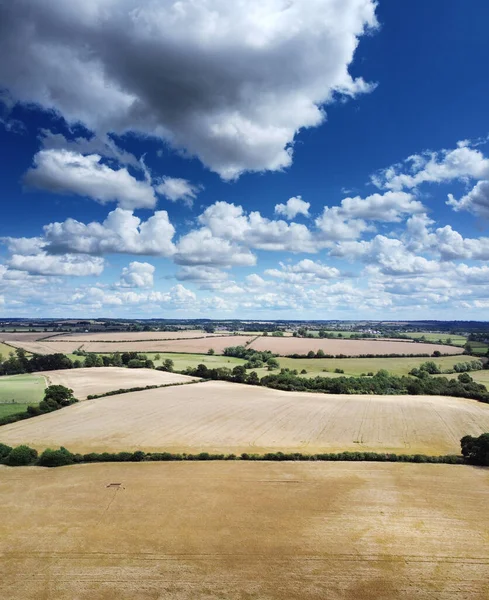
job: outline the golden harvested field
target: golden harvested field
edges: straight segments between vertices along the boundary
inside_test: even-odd
[[[8,342],[13,341],[24,341],[29,342],[37,340],[47,336],[52,336],[54,332],[0,332],[0,341],[4,341]]]
[[[85,368],[65,370],[47,371],[41,373],[46,378],[48,385],[57,384],[73,389],[76,398],[83,401],[89,395],[99,394],[123,388],[140,387],[151,385],[161,385],[192,382],[198,380],[195,378],[170,372],[157,371],[153,369],[133,369],[113,367],[102,367],[98,368]]]
[[[184,330],[177,332],[161,332],[157,331],[143,332],[106,332],[65,334],[52,339],[57,340],[62,340],[83,342],[92,341],[107,341],[111,342],[130,341],[167,340],[184,339],[213,337],[226,335],[225,333],[217,334],[207,333],[201,330]]]
[[[443,345],[418,343],[406,341],[362,340],[288,338],[259,337],[249,347],[259,351],[269,350],[279,355],[306,354],[311,350],[315,352],[321,348],[326,354],[335,355],[343,354],[349,356],[356,356],[370,354],[431,354],[438,349],[442,354],[459,354],[463,353],[463,348]]]
[[[212,348],[218,354],[222,353],[225,348],[231,346],[244,345],[255,338],[244,336],[214,336],[216,337],[193,338],[178,340],[136,341],[115,343],[111,342],[85,342],[54,338],[50,341],[46,340],[26,342],[13,341],[12,345],[23,348],[30,352],[42,354],[60,353],[71,353],[80,348],[88,352],[101,353],[111,353],[117,351],[123,352],[127,351],[148,352],[205,353]]]
[[[489,405],[466,399],[430,396],[395,396],[339,395],[289,392],[216,381],[123,394],[80,403],[36,418],[0,427],[0,442],[13,446],[24,443],[39,449],[62,445],[75,452],[136,450],[186,452],[250,452],[261,453],[269,451],[333,452],[342,450],[437,454],[460,453],[459,439],[466,434],[478,435],[489,430]]]
[[[0,523],[0,597],[10,600],[187,600],[202,599],[249,600],[486,600],[489,595],[489,472],[465,466],[357,463],[284,463],[208,462],[204,463],[157,463],[81,465],[54,469],[1,467],[0,496],[3,517]]]

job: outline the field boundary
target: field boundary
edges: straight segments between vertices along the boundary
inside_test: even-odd
[[[22,466],[60,467],[77,464],[119,462],[170,462],[193,461],[242,461],[265,462],[388,462],[462,465],[471,463],[467,462],[462,455],[444,455],[436,456],[420,454],[413,455],[369,452],[351,452],[304,454],[299,452],[289,453],[278,452],[274,453],[257,454],[243,453],[239,455],[231,454],[218,454],[203,452],[197,454],[185,453],[179,454],[167,452],[149,452],[138,451],[132,452],[75,454],[63,447],[56,450],[48,448],[39,456],[36,450],[24,445],[13,448],[0,444],[0,463],[11,467]],[[11,455],[17,459],[18,453],[27,458],[21,463],[9,459]]]
[[[130,388],[123,388],[106,392],[101,394],[92,394],[87,396],[87,400],[92,400],[100,398],[134,392],[143,391],[162,388],[171,387],[201,383],[206,380],[200,379],[196,380],[163,384],[156,384],[145,386],[136,387]]]

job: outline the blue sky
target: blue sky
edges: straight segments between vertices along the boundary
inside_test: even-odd
[[[207,1],[89,0],[77,7],[58,0],[24,0],[0,8],[0,22],[5,24],[0,50],[9,59],[0,64],[0,140],[3,211],[0,223],[0,308],[3,316],[78,316],[356,319],[484,319],[489,305],[489,88],[487,23],[489,7],[483,0],[441,2],[349,0],[287,0]]]

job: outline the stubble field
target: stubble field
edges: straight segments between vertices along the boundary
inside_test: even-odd
[[[124,388],[141,387],[152,385],[171,385],[179,383],[186,383],[198,380],[188,376],[149,369],[133,369],[113,367],[100,367],[96,368],[85,368],[65,370],[47,371],[42,373],[49,385],[63,385],[73,390],[74,396],[80,400],[86,399],[88,395],[100,394]]]
[[[0,522],[1,597],[11,600],[155,600],[159,599],[298,600],[486,600],[489,594],[489,512],[485,510],[489,493],[489,476],[486,470],[447,465],[324,463],[220,463],[158,463],[82,465],[57,469],[0,467],[0,500],[3,518]]]
[[[435,344],[428,344],[403,341],[333,339],[283,338],[260,337],[249,346],[258,351],[269,350],[280,355],[302,354],[306,355],[311,350],[315,352],[321,348],[326,354],[335,355],[343,354],[349,356],[356,356],[368,354],[403,354],[407,355],[420,354],[426,354],[430,355],[437,350],[444,354],[461,354],[464,348]]]
[[[151,341],[147,340],[139,340],[114,342],[92,341],[75,341],[68,338],[62,339],[54,338],[50,340],[28,341],[12,341],[12,346],[21,347],[30,352],[42,354],[61,353],[72,354],[75,350],[82,349],[88,352],[99,353],[128,352],[132,351],[139,352],[205,353],[212,348],[216,354],[221,354],[226,347],[244,345],[254,339],[253,337],[241,336],[212,336],[210,337]]]
[[[104,332],[65,334],[58,336],[52,340],[61,340],[85,342],[90,341],[98,342],[103,341],[113,342],[128,341],[168,340],[216,337],[227,335],[225,332],[221,333],[207,333],[202,330],[183,330],[176,332],[153,331],[141,332]]]
[[[140,449],[148,451],[261,453],[271,451],[332,452],[347,450],[389,452],[409,454],[420,453],[434,455],[460,452],[460,438],[467,434],[478,435],[489,430],[489,405],[466,399],[430,396],[394,396],[338,395],[288,392],[218,381],[211,381],[124,394],[87,401],[32,419],[0,427],[0,441],[12,446],[24,443],[39,450],[62,445],[75,452],[132,451]]]

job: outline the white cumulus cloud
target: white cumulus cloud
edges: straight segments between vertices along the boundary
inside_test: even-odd
[[[155,268],[151,263],[134,261],[127,266],[123,268],[120,279],[119,286],[129,288],[151,288],[154,284],[154,276]]]
[[[310,203],[303,201],[301,196],[289,198],[286,204],[277,204],[275,207],[275,213],[277,214],[284,215],[287,219],[291,220],[295,218],[298,214],[305,216],[309,216]]]
[[[209,0],[197,2],[193,0],[88,0],[80,3],[63,0],[19,0],[0,3],[0,54],[10,59],[0,62],[0,87],[7,88],[14,99],[56,110],[70,122],[80,122],[96,133],[136,131],[157,136],[177,148],[199,157],[204,164],[229,180],[246,171],[278,170],[291,165],[293,138],[301,128],[319,126],[325,119],[324,106],[340,95],[352,96],[371,91],[373,87],[360,78],[354,79],[348,71],[361,36],[376,25],[374,0]]]
[[[73,219],[49,224],[44,227],[44,235],[47,251],[53,254],[66,252],[90,254],[126,253],[131,254],[161,256],[167,257],[173,255],[175,248],[172,240],[175,230],[169,219],[166,211],[156,211],[148,220],[144,221],[137,217],[131,211],[118,208],[108,214],[103,223],[93,222],[86,224]]]
[[[34,167],[28,170],[24,177],[24,183],[29,187],[37,188],[60,194],[72,194],[88,197],[102,204],[117,202],[123,209],[154,208],[156,201],[155,193],[149,182],[137,180],[125,168],[113,169],[106,165],[101,163],[101,156],[96,154],[85,156],[79,153],[62,149],[45,149],[38,152],[34,157]]]

